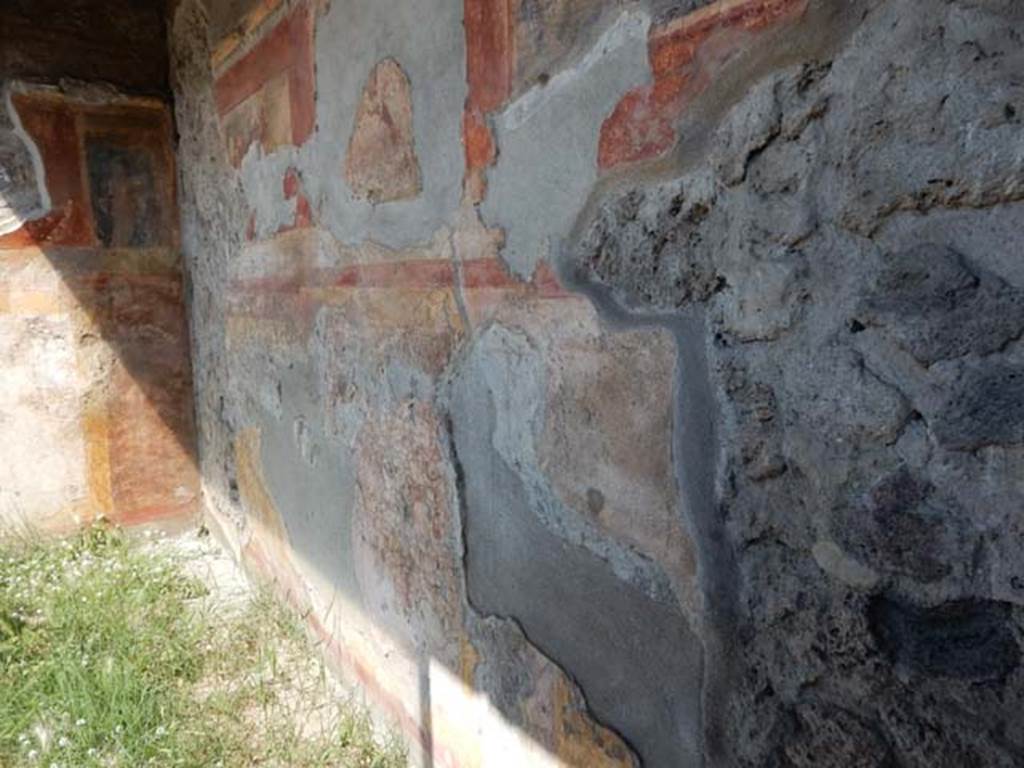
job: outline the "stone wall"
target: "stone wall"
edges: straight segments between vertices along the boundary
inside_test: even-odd
[[[201,473],[208,517],[243,563],[299,605],[337,670],[406,735],[423,765],[873,766],[1018,765],[1024,757],[1020,655],[1024,468],[1024,247],[1023,11],[1010,0],[716,0],[423,0],[179,0],[169,20],[184,253],[189,275]]]

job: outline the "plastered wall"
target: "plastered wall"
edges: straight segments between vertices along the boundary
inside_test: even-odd
[[[199,493],[191,367],[177,205],[174,142],[163,4],[122,0],[11,0],[0,7],[0,442],[0,533],[27,528],[63,534],[102,517],[120,524],[181,527],[197,520]]]
[[[171,114],[164,100],[120,95],[108,88],[84,84],[45,85],[9,79],[2,84],[0,131],[5,171],[3,227],[0,237],[0,430],[0,526],[7,532],[24,527],[62,533],[102,517],[124,525],[157,523],[178,526],[196,518],[199,488],[196,460],[189,349],[177,224]]]
[[[183,249],[191,282],[192,349],[204,498],[210,520],[244,564],[297,604],[334,665],[409,742],[415,762],[439,766],[902,766],[1017,765],[1024,754],[1020,659],[1024,458],[1022,208],[1024,173],[1022,10],[1012,2],[769,0],[614,2],[610,0],[321,0],[229,2],[178,0],[169,19]]]

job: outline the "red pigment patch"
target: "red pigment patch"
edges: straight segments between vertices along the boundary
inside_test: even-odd
[[[259,140],[267,152],[283,144],[301,145],[312,135],[315,125],[315,69],[313,48],[314,16],[307,1],[280,22],[244,56],[216,79],[215,96],[218,113],[223,123],[231,161],[237,167],[251,143]]]
[[[300,294],[307,288],[323,287],[369,289],[432,290],[453,288],[456,281],[455,270],[449,259],[422,259],[356,264],[339,269],[313,270],[307,273],[296,273],[232,281],[231,291],[240,295]],[[466,291],[496,290],[504,292],[513,292],[547,298],[568,298],[573,296],[561,286],[555,273],[545,261],[540,263],[529,282],[523,282],[511,274],[501,260],[493,257],[465,260],[461,265],[461,284]]]
[[[141,274],[93,271],[65,276],[65,282],[117,357],[106,385],[107,399],[103,410],[107,414],[110,484],[113,506],[107,513],[117,524],[132,525],[194,514],[198,497],[198,476],[195,464],[191,374],[183,292],[180,274]]]
[[[295,215],[292,224],[283,226],[278,230],[278,234],[299,229],[310,228],[313,224],[311,207],[307,198],[304,193],[300,176],[294,168],[290,168],[286,171],[283,181],[283,192],[286,200],[296,199]],[[255,237],[255,218],[251,223],[253,231],[253,237]]]
[[[291,229],[295,229],[308,228],[312,226],[312,213],[310,205],[307,199],[304,195],[299,195],[296,204],[295,218]]]
[[[376,64],[369,76],[363,89],[345,159],[344,171],[346,183],[354,196],[376,204],[414,198],[422,189],[421,171],[415,148],[411,83],[398,62],[391,58],[385,58]]]
[[[293,199],[298,195],[301,186],[301,182],[297,172],[294,168],[289,168],[286,172],[283,181],[283,193],[286,199]]]
[[[467,52],[467,77],[468,91],[463,120],[463,140],[466,163],[467,189],[471,189],[475,201],[482,197],[486,186],[479,171],[493,164],[497,155],[495,141],[486,119],[487,115],[503,105],[511,93],[515,59],[515,14],[513,5],[517,0],[464,0],[464,22]]]
[[[447,260],[423,260],[421,261],[403,261],[356,265],[345,269],[333,284],[337,287],[345,287],[432,290],[451,287],[454,283],[454,272],[451,262]]]
[[[749,39],[749,35],[798,18],[806,9],[808,0],[721,0],[697,11],[652,29],[649,34],[648,48],[653,84],[636,88],[627,93],[602,125],[598,151],[598,167],[605,170],[624,164],[655,158],[667,151],[676,143],[675,121],[686,105],[706,90],[714,75]]]
[[[495,110],[503,104],[510,94],[514,62],[514,28],[509,0],[464,0],[464,24],[466,33],[467,59],[468,106],[485,113]]]
[[[494,162],[496,155],[496,150],[493,137],[484,117],[480,112],[467,110],[463,117],[463,140],[465,149],[467,170],[474,170],[488,167]]]

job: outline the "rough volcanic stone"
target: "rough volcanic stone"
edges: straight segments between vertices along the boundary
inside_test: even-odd
[[[872,629],[884,652],[897,664],[917,674],[970,680],[978,682],[1002,682],[1020,664],[1020,650],[1012,622],[1012,608],[1009,604],[992,601],[972,600],[952,601],[933,608],[919,607],[881,596],[871,602],[869,613]]]
[[[877,728],[867,724],[857,717],[839,706],[811,699],[797,707],[792,718],[791,731],[786,733],[781,751],[786,765],[795,768],[813,768],[820,765],[820,755],[826,752],[832,755],[834,764],[846,768],[889,768],[894,765],[890,748]]]
[[[991,273],[978,274],[969,268],[962,255],[945,245],[921,244],[905,252],[893,255],[864,304],[864,312],[857,319],[870,324],[878,324],[897,338],[920,363],[928,365],[940,360],[961,357],[970,353],[984,355],[999,351],[1005,344],[1024,333],[1024,291],[1015,289]]]
[[[1024,363],[1010,360],[980,361],[971,359],[955,366],[956,376],[944,390],[945,395],[932,414],[935,436],[943,445],[956,450],[974,450],[987,445],[1020,445],[1024,439]]]
[[[705,709],[705,755],[713,765],[1013,765],[1024,755],[1019,646],[1024,599],[1010,584],[1024,582],[1006,557],[1021,544],[1014,520],[1024,498],[1019,476],[1024,438],[1020,272],[1008,262],[1024,248],[1024,159],[1016,105],[1024,99],[1024,85],[1013,74],[1024,62],[1019,36],[1024,10],[1015,3],[915,3],[810,3],[806,18],[787,33],[785,51],[752,40],[741,59],[730,62],[678,125],[684,140],[672,164],[613,177],[588,200],[566,253],[566,268],[609,314],[629,313],[669,326],[694,313],[705,318],[710,377],[724,415],[715,431],[721,453],[716,502],[736,565],[708,557],[713,540],[697,536],[699,572],[734,584],[738,607],[729,652],[706,668],[731,680],[723,706]],[[953,90],[942,84],[938,71],[961,83]]]

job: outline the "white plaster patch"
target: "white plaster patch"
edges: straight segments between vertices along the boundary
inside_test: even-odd
[[[51,210],[51,201],[45,182],[45,171],[40,153],[34,142],[25,130],[13,103],[12,92],[16,89],[13,84],[5,89],[1,98],[7,119],[0,115],[0,155],[6,162],[0,165],[0,236],[18,230],[25,222],[39,218]],[[18,184],[17,165],[7,165],[8,153],[22,153],[18,159],[31,165],[32,184],[30,189]]]

